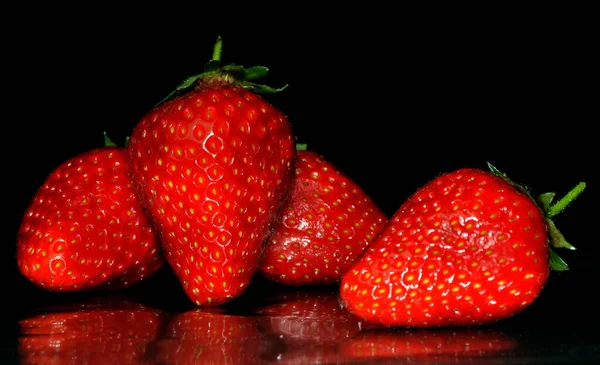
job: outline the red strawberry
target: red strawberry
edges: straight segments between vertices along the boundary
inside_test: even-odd
[[[254,364],[259,363],[263,351],[267,351],[268,345],[264,336],[257,329],[255,317],[231,315],[215,310],[198,309],[175,314],[167,326],[165,336],[153,345],[157,360],[162,364],[168,365],[191,364],[217,364],[221,365]]]
[[[193,87],[188,92],[158,105],[143,116],[133,131],[128,147],[132,170],[139,196],[160,233],[167,260],[180,281],[187,296],[197,305],[219,305],[239,296],[245,289],[257,268],[258,259],[288,190],[293,173],[295,146],[290,124],[283,113],[255,93],[263,91],[278,91],[252,84],[247,81],[264,75],[267,70],[261,67],[219,66],[221,43],[220,37],[215,46],[213,60],[209,62],[204,73],[187,80],[180,88]]]
[[[112,300],[98,301],[59,310],[55,309],[49,312],[32,316],[20,321],[19,356],[23,364],[131,364],[140,364],[151,363],[148,359],[147,348],[152,341],[159,337],[168,317],[166,313],[140,304],[128,302],[116,302]]]
[[[566,269],[566,264],[550,249],[549,238],[551,246],[572,248],[560,234],[550,219],[583,191],[585,184],[581,183],[563,199],[551,206],[552,194],[541,195],[536,203],[525,189],[515,184],[490,165],[494,173],[467,168],[443,174],[419,189],[399,208],[381,234],[343,277],[340,295],[346,308],[367,321],[384,325],[425,327],[432,326],[481,324],[509,317],[529,306],[540,294],[549,276],[549,261],[554,269]]]
[[[270,280],[289,285],[302,285],[332,283],[337,282],[355,260],[373,240],[387,222],[387,218],[369,196],[353,181],[336,167],[314,151],[306,150],[304,145],[297,145],[296,175],[293,184],[293,189],[261,259],[260,266],[261,273]]]
[[[136,197],[129,170],[128,156],[124,147],[116,147],[107,139],[107,146],[83,153],[64,162],[53,171],[36,193],[22,219],[17,241],[17,261],[20,272],[33,283],[43,288],[54,291],[77,291],[94,289],[99,287],[117,289],[128,287],[155,273],[164,263],[160,245],[150,223]]]

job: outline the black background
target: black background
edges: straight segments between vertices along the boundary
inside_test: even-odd
[[[201,14],[188,14],[183,8],[179,17],[165,18],[90,16],[26,18],[27,24],[20,24],[19,37],[9,40],[10,51],[3,56],[10,65],[3,70],[9,96],[3,105],[2,184],[4,190],[2,276],[8,320],[19,317],[28,308],[68,299],[67,295],[51,295],[32,286],[18,274],[14,255],[18,224],[32,196],[53,168],[68,158],[101,145],[104,130],[117,142],[124,140],[144,113],[188,76],[198,73],[211,55],[216,36],[223,36],[223,61],[251,66],[264,65],[271,69],[264,82],[275,87],[290,84],[286,91],[264,97],[287,114],[298,140],[324,156],[360,184],[390,216],[414,190],[440,173],[463,167],[486,167],[487,160],[514,179],[531,187],[534,194],[553,190],[560,196],[582,180],[589,185],[581,197],[555,220],[577,251],[561,253],[570,266],[570,272],[553,273],[540,299],[509,324],[595,331],[599,318],[594,299],[598,280],[596,256],[599,251],[597,228],[597,147],[598,97],[596,42],[583,10],[572,13],[557,11],[551,16],[535,13],[519,18],[490,17],[488,12],[461,20],[454,18],[430,18],[426,12],[416,20],[409,14],[385,19],[358,11],[353,17],[335,16],[339,23],[305,17],[293,25],[282,17],[263,24],[249,18],[237,21],[240,31],[207,25]],[[162,306],[172,300],[182,300],[181,293],[167,269],[134,291]],[[226,27],[229,20],[223,15],[219,19]]]

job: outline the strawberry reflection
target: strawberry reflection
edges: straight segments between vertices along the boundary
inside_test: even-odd
[[[149,343],[159,337],[168,315],[159,310],[136,303],[113,298],[88,301],[84,303],[61,307],[46,308],[41,314],[36,314],[24,319],[19,322],[20,329],[19,348],[20,364],[50,364],[54,365],[65,364],[153,364],[147,352]]]
[[[342,309],[339,302],[337,293],[327,293],[295,292],[286,294],[273,298],[274,302],[257,309],[258,319],[261,330],[280,344],[273,354],[277,364],[302,364],[339,363],[343,360],[338,351],[338,344],[355,336],[361,331],[361,324],[357,317]]]
[[[393,329],[363,323],[356,317],[341,308],[338,293],[310,293],[296,292],[275,297],[276,302],[258,309],[260,329],[280,343],[272,359],[272,364],[368,364],[393,363],[428,364],[481,362],[487,357],[495,358],[502,354],[506,354],[517,347],[517,341],[500,332],[482,328],[471,328],[419,330]]]
[[[364,331],[352,339],[342,344],[339,351],[348,359],[373,359],[394,358],[398,360],[404,360],[412,364],[429,363],[443,363],[459,359],[463,362],[473,358],[480,362],[486,357],[496,357],[501,353],[507,354],[518,346],[518,342],[514,339],[496,331],[484,329],[460,329],[452,330],[448,329],[430,330],[390,330],[381,329]]]
[[[261,307],[257,309],[257,314],[262,315],[259,319],[261,327],[270,335],[281,339],[289,345],[300,346],[337,342],[353,337],[360,331],[361,324],[358,318],[341,308],[337,293],[304,293],[300,292],[280,296],[276,298],[278,302]]]
[[[263,335],[258,330],[255,317],[235,315],[231,315],[219,308],[203,309],[198,308],[193,310],[176,314],[168,324],[164,337],[155,343],[156,356],[160,364],[171,365],[241,365],[262,363],[260,359],[262,351],[268,348]]]

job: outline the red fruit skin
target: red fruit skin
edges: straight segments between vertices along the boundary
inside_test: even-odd
[[[212,306],[222,304],[238,296],[244,291],[257,268],[258,259],[284,199],[288,192],[293,172],[295,146],[290,124],[283,113],[252,92],[234,86],[218,84],[204,85],[187,94],[157,106],[146,114],[135,127],[128,145],[132,171],[140,199],[151,216],[160,234],[166,258],[190,300],[198,306]]]
[[[21,364],[130,364],[149,364],[147,350],[150,344],[160,336],[168,318],[166,313],[143,305],[132,303],[123,303],[114,307],[106,302],[88,307],[84,305],[80,308],[34,315],[19,321],[20,332],[18,350]]]
[[[315,152],[307,150],[298,150],[295,175],[292,190],[260,262],[260,271],[269,280],[287,285],[304,285],[338,283],[341,277],[383,228],[388,219],[364,190],[331,163]]]
[[[160,364],[177,365],[191,364],[220,365],[259,364],[262,351],[267,351],[269,346],[264,335],[260,333],[257,327],[255,317],[233,315],[202,309],[198,309],[175,314],[167,326],[164,336],[153,344],[152,348],[157,360]]]
[[[150,222],[137,199],[130,173],[127,153],[124,147],[104,147],[86,152],[67,160],[52,171],[33,198],[22,219],[17,238],[17,261],[20,272],[33,283],[48,290],[61,292],[90,290],[98,288],[109,289],[121,289],[132,285],[155,273],[164,263],[161,247]]]
[[[482,324],[510,317],[527,307],[539,296],[548,278],[549,270],[548,237],[543,213],[528,196],[507,183],[500,177],[479,169],[460,169],[440,176],[419,189],[399,208],[381,234],[343,277],[340,290],[341,300],[346,309],[368,322],[390,326],[421,327]]]

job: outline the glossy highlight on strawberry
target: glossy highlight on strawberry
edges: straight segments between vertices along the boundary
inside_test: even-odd
[[[17,247],[17,261],[20,272],[34,284],[45,289],[62,292],[89,290],[98,288],[117,289],[128,287],[154,274],[164,263],[161,247],[156,235],[137,198],[129,170],[128,156],[124,147],[109,146],[92,150],[71,158],[56,168],[37,191],[24,215],[18,232]]]
[[[128,148],[132,171],[140,200],[150,215],[160,235],[166,258],[189,298],[197,305],[219,305],[239,296],[246,288],[257,267],[258,259],[284,199],[288,192],[292,176],[295,152],[294,140],[287,117],[255,92],[255,88],[240,79],[257,77],[256,70],[214,66],[220,59],[220,38],[207,71],[186,84],[191,89],[156,106],[142,117],[132,133]]]
[[[562,266],[550,246],[569,248],[549,218],[553,214],[545,214],[549,204],[536,204],[527,191],[515,184],[503,175],[472,168],[466,168],[441,175],[419,189],[399,208],[381,234],[343,278],[340,293],[342,301],[347,309],[366,321],[391,326],[421,327],[482,324],[510,317],[528,307],[541,293],[548,279],[551,262],[556,269]],[[568,196],[570,201],[583,190],[584,185],[580,184]],[[565,200],[556,204],[564,208]]]

